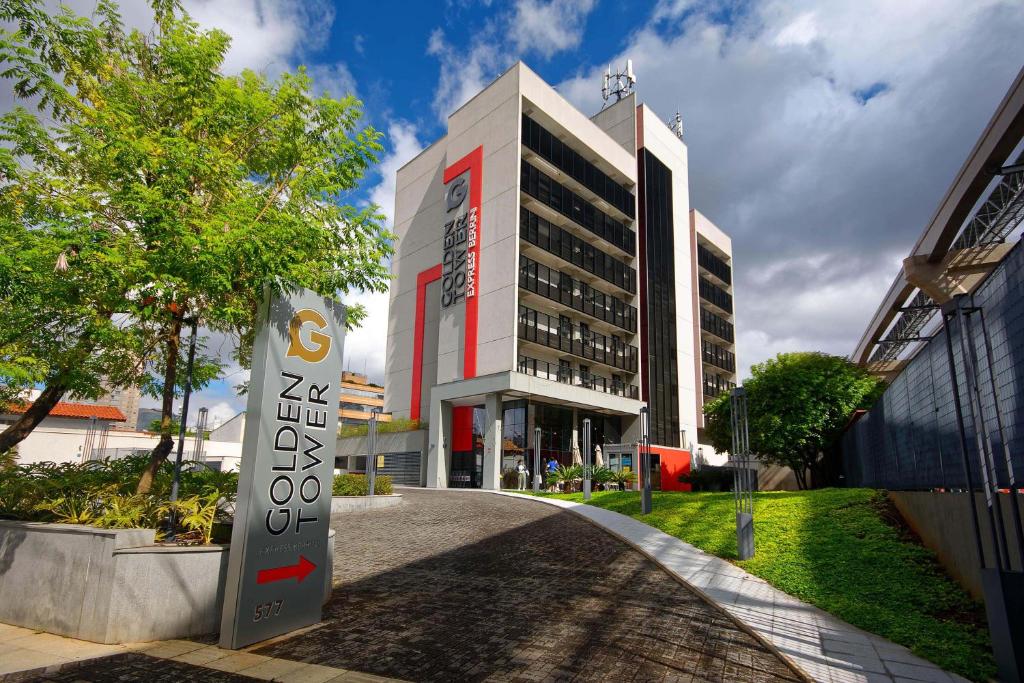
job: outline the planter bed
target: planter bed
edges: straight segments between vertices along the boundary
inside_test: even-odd
[[[182,638],[218,632],[220,622],[229,549],[227,545],[187,546],[154,545],[155,532],[150,529],[102,529],[79,525],[0,521],[0,622],[106,644]],[[325,567],[325,602],[330,595],[332,566]],[[333,563],[334,531],[328,537],[328,556]]]

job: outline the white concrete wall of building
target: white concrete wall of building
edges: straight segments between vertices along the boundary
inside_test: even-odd
[[[209,441],[218,442],[235,442],[240,443],[243,436],[246,417],[245,411],[239,413],[218,427],[212,430],[209,435]]]
[[[635,154],[637,134],[636,121],[636,96],[634,92],[618,101],[608,106],[590,118],[594,123],[631,154]]]
[[[442,182],[446,156],[446,138],[441,138],[400,169],[397,174],[395,214],[396,252],[392,260],[385,375],[385,410],[397,418],[408,418],[410,411],[417,285],[418,274],[437,265],[441,257],[440,242],[444,216]],[[439,290],[434,289],[435,296],[426,298],[426,313],[436,318],[439,307]],[[425,419],[426,411],[420,414]]]
[[[46,418],[29,436],[18,445],[18,464],[30,464],[42,462],[71,463],[82,463],[82,451],[86,440],[88,421],[63,418]],[[110,430],[107,436],[105,449],[152,449],[160,439],[155,434],[144,432]],[[233,462],[241,458],[241,443],[205,441],[203,450],[207,461],[226,459]],[[194,437],[186,437],[183,458],[191,459],[195,442]],[[97,449],[100,445],[98,435],[93,442],[93,447]]]
[[[697,447],[698,414],[700,399],[697,393],[703,391],[699,368],[698,346],[699,334],[693,335],[700,323],[694,308],[694,260],[690,235],[690,209],[688,179],[688,154],[686,146],[648,106],[642,104],[638,109],[637,123],[639,127],[638,142],[659,160],[668,167],[672,174],[673,228],[677,346],[677,361],[680,429],[685,431],[685,442],[680,445],[692,451]]]

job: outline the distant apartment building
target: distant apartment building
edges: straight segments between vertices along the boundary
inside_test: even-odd
[[[736,384],[736,353],[731,242],[723,232],[690,206],[686,144],[631,93],[589,118],[519,62],[448,117],[448,132],[398,171],[395,214],[397,249],[392,265],[384,406],[388,413],[429,423],[422,480],[429,487],[464,486],[498,488],[501,474],[534,451],[565,464],[577,460],[584,420],[592,425],[593,443],[605,447],[605,462],[616,468],[633,468],[641,407],[648,406],[658,486],[676,489],[703,437],[703,403]]]
[[[113,429],[123,429],[132,430],[136,428],[139,420],[141,390],[137,387],[126,387],[122,388],[112,387],[108,382],[102,382],[103,394],[96,399],[74,398],[75,402],[86,405],[107,406],[117,408],[125,417],[124,421],[119,423]]]
[[[382,412],[384,408],[384,387],[369,381],[367,375],[353,372],[343,371],[340,386],[341,392],[339,406],[339,427],[366,425],[374,411],[379,412],[379,421],[391,421],[391,415]]]

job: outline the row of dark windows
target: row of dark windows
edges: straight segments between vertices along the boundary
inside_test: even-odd
[[[632,256],[636,254],[635,233],[621,222],[602,212],[580,196],[523,160],[521,171],[521,187],[526,193]]]
[[[706,308],[700,307],[700,325],[702,329],[723,339],[729,342],[734,342],[734,328],[731,323]]]
[[[724,310],[729,313],[733,312],[732,296],[722,288],[701,276],[699,279],[699,293],[700,297]]]
[[[718,396],[721,392],[728,392],[735,388],[735,383],[727,380],[723,376],[705,371],[703,374],[703,394],[710,397]]]
[[[523,239],[566,261],[575,265],[631,293],[636,293],[636,271],[598,248],[539,216],[525,208],[521,208],[520,234]]]
[[[574,278],[570,275],[548,267],[521,255],[520,261],[519,286],[523,288],[598,319],[633,333],[637,330],[637,309],[612,295],[606,294]]]
[[[619,375],[613,375],[610,379],[591,372],[588,366],[580,364],[578,370],[573,366],[570,360],[562,359],[556,364],[523,355],[519,355],[517,368],[518,372],[558,382],[637,400],[639,396],[638,386],[624,383]]]
[[[552,316],[521,305],[519,309],[518,332],[519,338],[536,343],[589,360],[602,363],[635,374],[638,368],[638,352],[636,347],[625,343],[616,335],[607,336],[594,332],[585,324],[574,325],[568,316]]]
[[[730,372],[735,372],[735,357],[733,353],[707,340],[702,340],[702,358],[704,362],[715,366]]]
[[[698,244],[698,264],[713,274],[727,284],[731,284],[731,267],[722,259],[705,246]]]
[[[647,318],[646,352],[647,369],[650,436],[652,443],[675,447],[680,446],[680,416],[677,347],[674,253],[674,238],[672,176],[670,169],[645,149],[639,164],[642,214],[641,221],[646,248]]]
[[[630,218],[635,218],[635,198],[631,192],[600,170],[581,155],[526,115],[523,115],[523,144],[530,149]]]

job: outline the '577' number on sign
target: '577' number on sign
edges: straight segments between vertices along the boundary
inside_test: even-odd
[[[270,617],[279,615],[283,605],[283,600],[276,600],[276,601],[259,604],[254,607],[253,621],[257,622]]]

